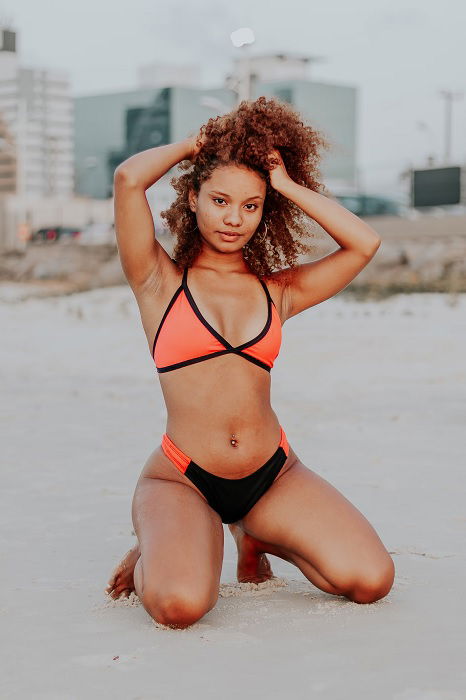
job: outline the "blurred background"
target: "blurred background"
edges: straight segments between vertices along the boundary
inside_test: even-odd
[[[0,529],[3,547],[0,610],[3,635],[0,700],[44,700],[192,698],[233,700],[240,697],[342,700],[460,700],[465,698],[465,488],[464,447],[466,391],[466,77],[466,0],[325,0],[215,0],[0,0],[0,408],[1,480]],[[135,542],[131,507],[136,478],[170,423],[152,355],[155,330],[143,327],[137,302],[121,271],[113,224],[112,184],[115,167],[133,153],[186,138],[211,118],[262,94],[288,102],[333,145],[324,155],[321,170],[327,193],[372,225],[383,241],[374,258],[341,294],[287,320],[282,352],[274,365],[271,397],[281,423],[300,460],[334,485],[370,520],[396,564],[396,582],[387,600],[363,606],[316,589],[294,565],[271,555],[272,571],[290,587],[253,592],[236,584],[237,548],[225,525],[225,555],[219,604],[194,629],[175,636],[154,627],[143,608],[105,600],[104,588],[115,565]],[[178,172],[176,167],[147,191],[157,237],[169,253],[174,242],[159,217],[176,195],[169,181]],[[316,259],[338,247],[332,237],[309,218],[309,235]],[[219,405],[226,388],[220,365],[212,406]],[[246,422],[237,406],[230,421]]]
[[[222,3],[205,0],[191,2],[134,0],[130,3],[82,0],[80,4],[13,0],[0,4],[0,282],[31,284],[45,294],[125,283],[116,248],[113,220],[112,182],[115,166],[138,151],[183,139],[211,117],[227,112],[242,100],[271,95],[292,105],[331,141],[331,149],[323,154],[321,172],[329,194],[373,226],[384,241],[376,257],[347,290],[383,294],[404,291],[466,291],[466,119],[464,22],[466,10],[463,0],[447,0],[443,3],[357,0],[349,4],[339,0],[330,0],[322,6],[301,0]],[[174,242],[159,216],[176,194],[168,182],[176,172],[176,167],[147,191],[158,239],[169,252]],[[317,258],[334,249],[337,244],[313,222],[309,222]]]

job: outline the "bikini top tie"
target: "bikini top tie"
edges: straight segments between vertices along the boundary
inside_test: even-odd
[[[187,280],[188,268],[184,268],[182,282],[173,295],[165,311],[156,333],[152,348],[152,354],[158,373],[168,372],[192,364],[230,353],[236,354],[270,372],[275,360],[279,353],[282,335],[280,318],[266,284],[259,280],[266,294],[268,314],[264,328],[255,338],[238,346],[233,346],[212,327],[201,313],[188,287]]]

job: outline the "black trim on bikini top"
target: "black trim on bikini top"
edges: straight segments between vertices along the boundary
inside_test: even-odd
[[[275,306],[267,286],[263,281],[259,279],[266,295],[268,307],[268,316],[264,327],[256,337],[238,346],[233,346],[214,329],[204,317],[200,311],[189,289],[187,282],[187,274],[188,268],[185,268],[183,273],[182,282],[173,295],[164,313],[156,333],[152,347],[152,357],[154,357],[156,343],[166,318],[173,305],[181,292],[184,291],[190,305],[192,309],[200,321],[219,342],[224,346],[224,350],[219,351],[188,360],[177,363],[161,368],[157,368],[157,372],[161,373],[179,368],[228,353],[234,353],[240,355],[246,359],[270,372],[270,367],[258,359],[241,351],[255,344],[265,336],[270,327],[272,319],[272,304]]]

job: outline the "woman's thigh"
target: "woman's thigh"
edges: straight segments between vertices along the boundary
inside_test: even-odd
[[[136,591],[147,611],[156,619],[164,624],[191,623],[198,619],[215,605],[218,597],[224,545],[223,526],[220,517],[195,490],[177,481],[140,476],[134,493],[132,505],[132,516],[134,528],[139,541],[141,555],[136,565],[134,576]]]
[[[241,527],[254,538],[284,550],[285,558],[298,566],[309,580],[328,592],[345,595],[359,602],[371,602],[387,594],[393,584],[394,572],[393,561],[375,530],[362,513],[333,486],[326,480],[308,468],[297,457],[295,463],[279,478],[241,521]],[[268,550],[274,554],[273,547]]]

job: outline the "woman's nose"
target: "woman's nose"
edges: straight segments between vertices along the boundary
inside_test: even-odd
[[[225,223],[225,224],[230,225],[236,226],[240,226],[242,223],[242,218],[240,212],[232,209],[225,215],[224,219]]]

